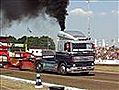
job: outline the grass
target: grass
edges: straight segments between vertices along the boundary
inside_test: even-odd
[[[1,87],[0,90],[49,90],[47,89],[49,88],[45,87],[41,89],[35,89],[35,85],[26,83],[25,82],[21,82],[7,79],[3,78],[1,78],[0,87]]]
[[[112,66],[100,65],[96,65],[95,70],[96,71],[100,71],[109,72],[113,72],[117,73],[118,72],[119,74],[119,66]]]

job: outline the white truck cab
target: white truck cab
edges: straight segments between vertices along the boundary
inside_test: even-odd
[[[79,31],[60,31],[58,35],[59,38],[58,43],[58,52],[69,52],[70,53],[84,51],[93,51],[95,47],[94,46],[94,45],[89,38],[87,38],[84,34]]]

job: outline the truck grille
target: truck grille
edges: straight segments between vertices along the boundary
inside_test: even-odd
[[[75,63],[76,67],[78,67],[81,66],[79,67],[84,66],[91,66],[93,65],[91,64],[95,62],[78,62],[79,63]]]

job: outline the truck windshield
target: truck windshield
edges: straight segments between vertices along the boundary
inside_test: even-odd
[[[93,44],[91,43],[72,43],[72,48],[75,49],[92,49],[93,48]]]

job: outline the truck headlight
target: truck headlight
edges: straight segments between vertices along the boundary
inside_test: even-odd
[[[74,67],[77,65],[73,64],[73,68]]]
[[[94,65],[94,63],[91,64]]]

